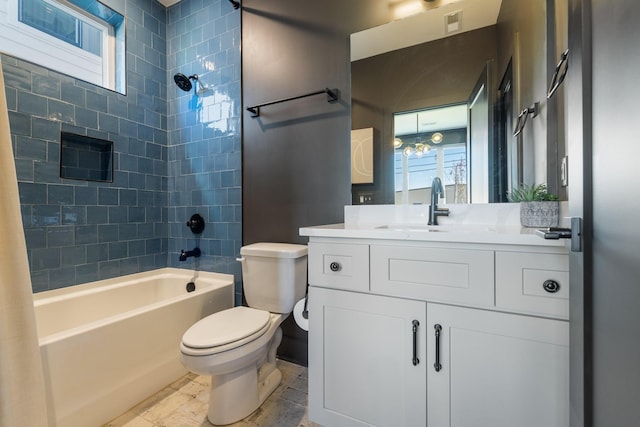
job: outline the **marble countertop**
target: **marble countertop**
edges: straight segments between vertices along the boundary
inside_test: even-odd
[[[428,205],[411,205],[345,206],[345,223],[304,227],[300,229],[300,235],[311,237],[420,241],[462,243],[497,244],[561,247],[565,245],[565,240],[549,240],[542,238],[535,228],[521,227],[519,221],[519,204],[506,204],[466,205],[449,205],[450,216],[438,218],[440,226],[427,226]]]

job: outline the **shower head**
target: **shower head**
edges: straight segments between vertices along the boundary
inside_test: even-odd
[[[174,76],[174,80],[177,86],[184,91],[187,92],[191,90],[193,86],[190,80],[198,81],[198,75],[196,74],[187,77],[187,76],[181,73],[176,73]]]

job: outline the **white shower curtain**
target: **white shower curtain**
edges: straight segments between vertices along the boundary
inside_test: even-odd
[[[46,399],[40,351],[37,338],[29,269],[18,194],[17,178],[12,150],[2,65],[0,61],[0,311],[0,427],[47,427]]]

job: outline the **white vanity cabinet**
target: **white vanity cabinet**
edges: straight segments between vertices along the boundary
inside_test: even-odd
[[[528,245],[469,242],[454,242],[388,239],[380,238],[339,238],[335,236],[320,237],[309,234],[309,418],[326,427],[357,426],[476,427],[567,426],[569,413],[568,300],[568,256],[564,247],[530,239]]]

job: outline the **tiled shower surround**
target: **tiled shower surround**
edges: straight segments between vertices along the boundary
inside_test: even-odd
[[[6,55],[2,56],[13,148],[15,156],[23,219],[34,292],[46,290],[168,266],[236,274],[239,299],[239,267],[235,260],[241,244],[240,131],[240,14],[226,1],[185,0],[167,9],[153,0],[103,0],[105,4],[126,16],[126,43],[127,95],[118,94]],[[59,178],[60,131],[114,141],[114,182],[95,182]],[[173,74],[178,71],[190,75],[197,72],[210,88],[195,97],[180,90],[173,84]],[[196,241],[185,223],[196,211],[205,218],[207,226]],[[202,250],[202,258],[178,262],[180,249],[192,249],[197,244]]]

